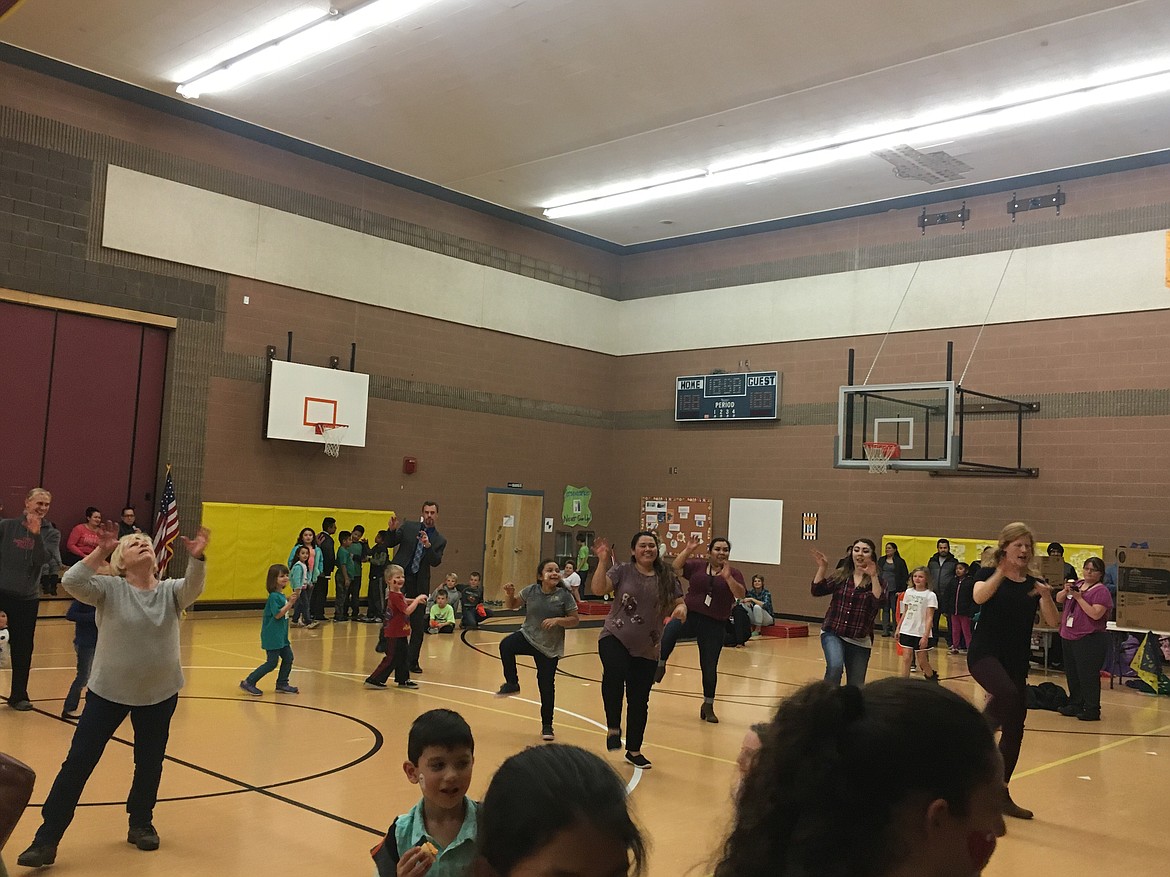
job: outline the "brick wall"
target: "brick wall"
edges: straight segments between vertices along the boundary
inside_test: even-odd
[[[565,483],[592,487],[597,530],[624,542],[637,525],[637,501],[644,494],[711,495],[718,529],[730,496],[778,496],[786,501],[785,564],[768,578],[783,611],[817,615],[824,605],[806,595],[811,563],[798,533],[801,511],[820,513],[820,547],[833,555],[855,536],[900,532],[990,537],[1009,519],[1024,518],[1046,537],[1078,542],[1170,541],[1164,510],[1170,431],[1166,311],[986,327],[965,380],[973,389],[1038,401],[1042,410],[1025,423],[1025,464],[1041,467],[1039,480],[941,478],[903,472],[882,477],[831,468],[837,385],[844,382],[847,347],[855,347],[860,380],[880,347],[880,336],[740,347],[712,320],[710,350],[616,358],[297,291],[100,248],[103,167],[111,162],[599,294],[632,297],[1161,228],[1169,226],[1170,174],[1164,168],[1135,171],[1070,183],[1066,212],[1023,214],[1013,228],[1002,210],[1010,192],[972,201],[975,214],[965,233],[950,226],[920,235],[909,210],[638,255],[614,256],[507,223],[25,71],[0,67],[0,287],[174,316],[161,460],[174,464],[181,500],[188,509],[205,500],[393,507],[410,513],[425,498],[439,498],[455,570],[481,564],[484,488],[518,481],[546,493],[545,514],[555,514]],[[296,360],[323,365],[358,344],[357,367],[372,374],[369,443],[330,462],[317,447],[260,438],[265,345],[282,355],[291,329]],[[676,425],[671,416],[674,375],[742,367],[784,372],[782,415],[779,424]],[[895,334],[884,345],[872,381],[942,379],[946,340],[955,341],[956,374],[966,366],[978,329]],[[971,449],[992,452],[1008,438],[1009,423],[991,420]],[[418,474],[401,476],[401,457],[418,456]]]

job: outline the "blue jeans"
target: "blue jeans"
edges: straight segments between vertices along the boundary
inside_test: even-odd
[[[821,631],[821,642],[827,665],[824,680],[839,685],[844,670],[848,684],[859,688],[864,685],[871,650],[845,641],[836,634],[829,631]]]
[[[75,646],[77,654],[77,670],[75,678],[69,690],[63,706],[63,712],[74,713],[79,708],[81,693],[87,684],[91,670],[96,646]]]
[[[267,660],[247,676],[247,682],[253,685],[262,678],[276,668],[279,660],[280,666],[277,682],[278,685],[284,685],[288,683],[293,664],[293,653],[291,646],[287,645],[281,649],[266,649]]]

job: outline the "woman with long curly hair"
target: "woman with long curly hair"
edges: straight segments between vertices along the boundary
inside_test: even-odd
[[[983,871],[1005,829],[1001,810],[1002,766],[990,726],[974,706],[952,691],[915,680],[887,678],[861,688],[821,682],[810,683],[780,705],[773,720],[761,731],[761,744],[736,800],[735,819],[714,871],[714,877],[893,877],[910,874],[926,877],[973,877]],[[885,753],[904,750],[917,741],[912,756],[892,772],[882,760]],[[925,745],[924,730],[934,739],[945,740],[946,746]]]
[[[685,622],[687,615],[681,588],[670,566],[660,557],[657,536],[649,531],[639,531],[631,540],[631,562],[617,564],[612,547],[604,538],[593,542],[598,561],[589,586],[596,597],[613,591],[614,599],[598,643],[598,651],[603,667],[602,694],[607,724],[607,749],[613,751],[622,747],[621,718],[623,695],[627,705],[626,761],[638,768],[649,769],[652,763],[640,752],[648,715],[648,701],[659,658],[665,615]]]

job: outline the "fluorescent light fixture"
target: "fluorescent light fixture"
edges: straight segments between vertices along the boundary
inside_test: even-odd
[[[703,171],[689,173],[685,179],[607,187],[588,197],[558,199],[544,206],[544,216],[553,219],[592,214],[734,184],[744,184],[859,157],[907,143],[940,143],[981,134],[991,130],[1027,124],[1093,107],[1145,98],[1170,91],[1170,72],[1163,63],[1156,71],[1127,70],[1128,78],[1098,76],[1091,82],[1070,88],[1067,82],[1044,91],[1034,88],[993,105],[956,107],[934,112],[934,119],[920,117],[885,125],[883,131],[872,126],[843,134],[834,141],[810,142],[747,157],[715,163]]]
[[[401,19],[439,0],[371,0],[346,12],[309,6],[299,7],[217,50],[213,55],[217,60],[195,75],[175,77],[181,82],[176,91],[191,100],[207,93],[226,91],[293,65]]]

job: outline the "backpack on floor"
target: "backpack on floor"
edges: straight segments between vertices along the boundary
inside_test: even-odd
[[[751,618],[747,611],[742,605],[736,604],[733,608],[726,627],[725,638],[725,646],[737,647],[751,640]]]
[[[1069,703],[1069,697],[1062,687],[1052,682],[1044,682],[1038,685],[1027,685],[1027,708],[1056,711]]]

